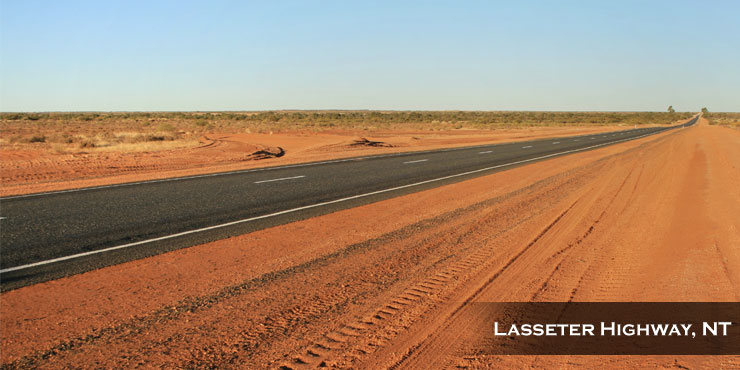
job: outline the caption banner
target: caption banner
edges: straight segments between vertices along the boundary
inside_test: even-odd
[[[494,355],[740,355],[740,303],[707,303],[701,302],[677,303],[543,303],[510,302],[506,303],[473,303],[464,311],[465,319],[479,324],[484,330],[484,340],[478,349],[482,353]]]

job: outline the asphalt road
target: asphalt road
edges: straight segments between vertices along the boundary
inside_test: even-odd
[[[677,128],[661,127],[629,130],[591,135],[421,152],[386,155],[240,171],[235,172],[13,197],[0,198],[0,282],[2,291],[227,237],[454,182],[537,161],[625,141]],[[694,125],[696,118],[683,126]]]

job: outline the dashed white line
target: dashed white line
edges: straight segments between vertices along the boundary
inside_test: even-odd
[[[259,181],[253,182],[256,184],[271,182],[288,180],[302,178],[306,177],[305,175],[301,175],[301,176],[288,177],[284,178],[272,179]]]
[[[405,164],[409,164],[423,162],[428,161],[428,159],[420,159],[422,160],[418,160],[403,162]]]
[[[528,159],[521,160],[465,172],[405,185],[390,188],[353,196],[314,204],[249,218],[178,233],[131,243],[62,257],[4,269],[0,269],[0,274],[49,264],[82,257],[154,242],[226,227],[304,210],[370,196],[431,183],[469,175],[519,164],[531,162],[566,154],[579,152],[630,140],[635,140],[651,134],[645,134],[634,138],[618,140],[606,143],[597,144],[582,148],[569,150]]]
[[[575,139],[572,141],[576,142],[580,140],[579,139]]]
[[[96,186],[74,189],[62,190],[19,195],[15,195],[0,197],[3,200],[43,196],[48,195],[88,191],[102,189],[132,186],[144,184],[167,182],[186,180],[209,177],[230,175],[292,168],[321,165],[331,163],[336,163],[356,161],[408,155],[409,154],[417,154],[427,152],[436,152],[471,149],[468,147],[461,147],[457,148],[451,148],[443,150],[420,151],[415,153],[411,152],[395,153],[380,155],[333,160],[272,167],[259,168],[224,172],[189,176],[140,181],[125,183]],[[646,128],[641,130],[650,130]]]
[[[388,154],[332,160],[271,167],[258,168],[198,175],[150,180],[117,184],[105,185],[81,188],[28,194],[0,197],[0,200],[5,200],[34,197],[66,193],[82,192],[87,191],[112,188],[132,186],[146,184],[168,182],[229,175],[270,171],[291,168],[296,168],[320,165],[325,164],[357,161],[402,156],[432,152],[453,151],[470,149],[470,147],[459,147],[440,150],[433,150],[413,152],[392,153]]]
[[[555,145],[553,144],[558,144],[561,142],[553,142],[552,144]]]
[[[482,151],[484,152],[479,152],[479,154],[487,154],[493,152],[491,151]]]
[[[522,149],[532,148],[532,146],[523,146]]]

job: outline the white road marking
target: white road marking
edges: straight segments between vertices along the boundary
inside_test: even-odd
[[[508,143],[500,144],[489,144],[477,146],[452,148],[441,150],[433,150],[413,152],[393,153],[387,154],[353,158],[341,159],[281,166],[250,169],[198,175],[151,180],[88,187],[73,189],[54,191],[36,193],[20,195],[0,197],[0,200],[4,200],[33,197],[56,194],[79,192],[102,189],[120,187],[139,185],[143,184],[176,181],[236,174],[274,170],[281,169],[302,167],[333,163],[337,163],[398,156],[446,151],[473,149],[473,148],[494,145],[507,145]],[[647,128],[642,130],[648,130]]]
[[[487,154],[493,152],[491,151],[482,151],[484,152],[479,152],[479,154]]]
[[[521,148],[523,149],[532,148],[531,144],[530,146],[525,146]]]
[[[646,134],[634,138],[617,140],[611,142],[598,144],[578,149],[574,149],[528,159],[498,165],[428,180],[348,197],[314,204],[268,214],[192,230],[126,244],[72,255],[52,259],[4,269],[0,269],[0,274],[30,268],[92,255],[168,239],[226,227],[299,211],[347,201],[384,193],[464,176],[519,164],[531,162],[561,155],[583,151],[630,140],[635,140],[652,134]]]
[[[423,162],[428,161],[428,159],[420,159],[422,160],[418,160],[403,162],[405,164],[409,164]]]
[[[575,139],[572,141],[576,142],[580,140],[579,139]]]
[[[122,187],[153,183],[177,181],[201,178],[228,175],[293,168],[312,166],[325,164],[358,161],[369,159],[373,159],[402,156],[413,154],[419,154],[451,151],[473,149],[480,147],[503,145],[507,145],[509,143],[503,143],[499,144],[488,144],[476,146],[451,148],[440,150],[427,150],[412,152],[393,153],[387,154],[369,156],[325,161],[270,167],[241,170],[189,176],[159,179],[97,186],[55,191],[0,197],[0,200],[4,200],[33,197],[48,195],[86,191],[110,188]]]
[[[302,178],[307,177],[303,175],[299,176],[298,176],[282,178],[266,180],[259,181],[253,182],[256,184],[271,182],[288,180]]]
[[[553,142],[552,144],[555,145],[553,144],[558,144],[561,142]]]

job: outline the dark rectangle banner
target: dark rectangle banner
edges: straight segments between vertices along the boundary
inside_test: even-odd
[[[464,320],[470,320],[483,328],[483,341],[476,346],[479,353],[491,355],[740,355],[740,303],[734,302],[709,303],[703,302],[679,303],[645,302],[615,303],[594,303],[508,302],[504,303],[473,303],[461,312]]]

